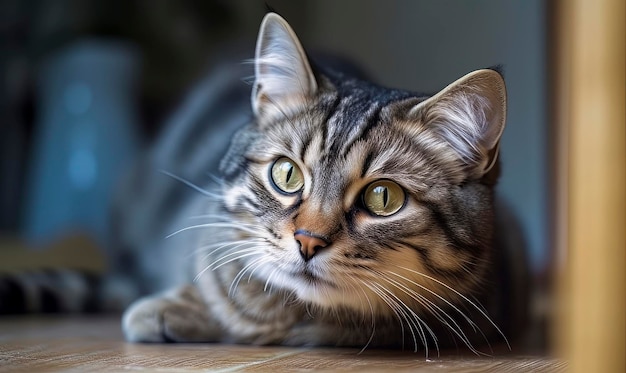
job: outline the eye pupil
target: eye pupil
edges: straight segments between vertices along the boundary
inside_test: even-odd
[[[386,207],[388,206],[389,199],[389,195],[388,188],[384,187],[383,188],[383,206]]]
[[[290,164],[287,165],[288,169],[286,177],[286,182],[289,183],[291,179],[293,172],[294,167]]]

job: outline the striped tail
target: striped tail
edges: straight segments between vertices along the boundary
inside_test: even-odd
[[[73,235],[60,240],[47,249],[35,250],[18,241],[10,242],[3,241],[0,245],[0,314],[51,313],[121,312],[130,302],[139,296],[137,288],[133,283],[122,276],[108,273],[106,269],[106,261],[100,249],[87,237],[80,235]]]
[[[33,270],[0,276],[0,314],[45,313],[79,313],[99,311],[102,297],[100,293],[102,278],[98,275],[88,272],[66,269],[50,269],[48,270]]]

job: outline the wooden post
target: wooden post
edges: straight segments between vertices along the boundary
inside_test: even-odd
[[[572,372],[625,372],[626,305],[626,122],[625,118],[626,98],[625,59],[626,37],[626,8],[624,0],[559,0],[555,14],[558,27],[555,43],[557,50],[555,71],[557,76],[555,100],[558,130],[555,145],[561,147],[557,152],[557,171],[560,176],[556,189],[557,209],[557,242],[561,266],[559,308],[556,319],[557,330],[556,341],[557,352],[566,357]]]

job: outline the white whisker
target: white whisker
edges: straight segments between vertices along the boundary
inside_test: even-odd
[[[360,350],[359,355],[363,353],[371,343],[372,342],[375,335],[376,329],[376,320],[374,310],[371,302],[364,289],[363,288],[359,288],[363,294],[368,303],[371,315],[369,316],[371,317],[372,331],[369,339],[363,348]],[[356,288],[354,285],[352,287]]]
[[[215,270],[225,265],[233,262],[243,258],[255,255],[259,255],[259,247],[254,247],[249,249],[240,250],[234,253],[227,255],[229,256],[234,255],[233,257],[227,260],[222,262],[218,265],[216,264],[226,258],[221,257],[215,261],[209,266],[211,270]]]
[[[418,334],[425,348],[426,359],[429,355],[429,349],[424,328],[426,329],[436,342],[436,338],[433,332],[427,324],[402,300],[393,292],[389,289],[381,284],[381,288],[392,297],[393,297],[400,306],[404,309],[407,316],[412,316],[411,320],[413,324],[418,330]],[[417,343],[416,343],[414,352],[417,352]]]
[[[419,296],[421,300],[420,303],[426,307],[443,323],[456,333],[463,341],[469,347],[474,350],[465,334],[462,331],[456,320],[449,315],[433,302],[404,285],[390,279],[387,280],[393,281],[396,287],[401,286],[403,291],[406,293],[407,291]],[[394,272],[388,272],[428,292],[444,302],[460,314],[468,323],[472,327],[474,331],[480,330],[476,324],[456,306],[440,295],[428,288],[405,277]],[[446,321],[439,318],[437,312],[431,308],[434,307],[440,312],[450,319],[462,335],[459,335],[453,327]],[[428,302],[427,305],[421,301]]]
[[[453,318],[452,318],[444,311],[434,303],[412,289],[409,288],[405,285],[386,276],[382,273],[379,273],[380,277],[391,284],[391,285],[400,290],[417,302],[423,307],[429,310],[438,320],[451,329],[456,332],[456,330],[444,319],[440,316],[439,312],[440,312],[447,316],[459,329],[460,333],[464,335],[460,328],[458,326]],[[434,341],[438,356],[440,353],[437,337],[427,324],[422,321],[423,324],[428,331]],[[462,338],[464,342],[468,339],[466,338]],[[434,306],[437,310],[433,309]]]
[[[220,186],[223,186],[225,182],[223,181],[225,180],[217,176],[212,173],[206,173],[206,175],[210,177],[213,181],[214,182]]]
[[[491,324],[502,337],[505,341],[510,351],[511,347],[508,340],[504,334],[501,330],[493,321],[482,308],[479,307],[466,296],[454,289],[450,286],[439,280],[433,277],[412,269],[401,266],[397,267],[426,278],[439,284],[443,286],[454,293],[460,297],[468,303],[473,307]]]
[[[382,291],[380,286],[375,283],[369,283],[362,281],[363,284],[367,287],[383,301],[392,311],[396,316],[398,318],[402,333],[402,342],[404,347],[405,335],[403,319],[405,320],[413,339],[416,352],[417,349],[417,338],[411,322],[408,317],[406,313],[402,308],[397,302]]]
[[[240,282],[244,277],[246,272],[252,268],[253,266],[257,267],[262,265],[268,262],[266,257],[262,256],[258,258],[253,260],[249,263],[244,266],[233,279],[229,288],[229,297],[233,296]]]
[[[228,223],[235,224],[241,226],[257,228],[261,229],[257,224],[245,223],[228,216],[217,214],[202,214],[198,215],[193,215],[188,217],[188,219],[204,219],[202,218],[211,219],[215,219],[214,223]]]
[[[265,283],[263,290],[265,292],[267,292],[269,286],[271,281],[271,279],[275,273],[279,270],[279,267],[275,267],[277,268],[274,268],[268,277]]]
[[[191,230],[203,228],[232,228],[247,232],[253,234],[263,233],[260,228],[256,228],[256,230],[250,228],[246,226],[242,226],[234,223],[229,223],[218,222],[214,223],[199,224],[187,227],[178,230],[166,236],[166,240],[176,235],[186,231]]]
[[[202,260],[206,259],[211,256],[215,253],[221,250],[227,251],[231,251],[242,246],[246,244],[260,244],[266,241],[262,239],[252,238],[251,239],[230,241],[221,241],[207,245],[204,245],[196,249],[189,254],[187,258],[203,253],[209,249],[213,249],[203,255],[200,259]]]
[[[221,195],[213,193],[210,192],[183,178],[164,170],[158,170],[162,173],[179,181],[193,189],[208,197],[218,200],[220,200],[223,198]]]

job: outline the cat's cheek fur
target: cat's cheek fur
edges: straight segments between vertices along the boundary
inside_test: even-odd
[[[456,292],[451,289],[462,292],[472,289],[475,285],[469,281],[466,283],[454,283],[454,289],[449,284],[453,284],[450,280],[444,277],[433,268],[428,265],[423,253],[419,253],[410,248],[405,247],[388,253],[382,259],[386,268],[393,268],[384,276],[388,279],[402,284],[408,288],[418,292],[420,296],[426,298],[435,303],[442,305],[445,301],[451,301],[457,298]],[[449,250],[442,244],[431,244],[432,255],[440,255],[443,260],[452,260],[439,253]],[[396,292],[402,297],[408,296],[405,290],[396,287]],[[417,309],[424,309],[421,303],[416,305]],[[409,300],[412,304],[415,299]],[[458,269],[456,265],[452,268]]]

